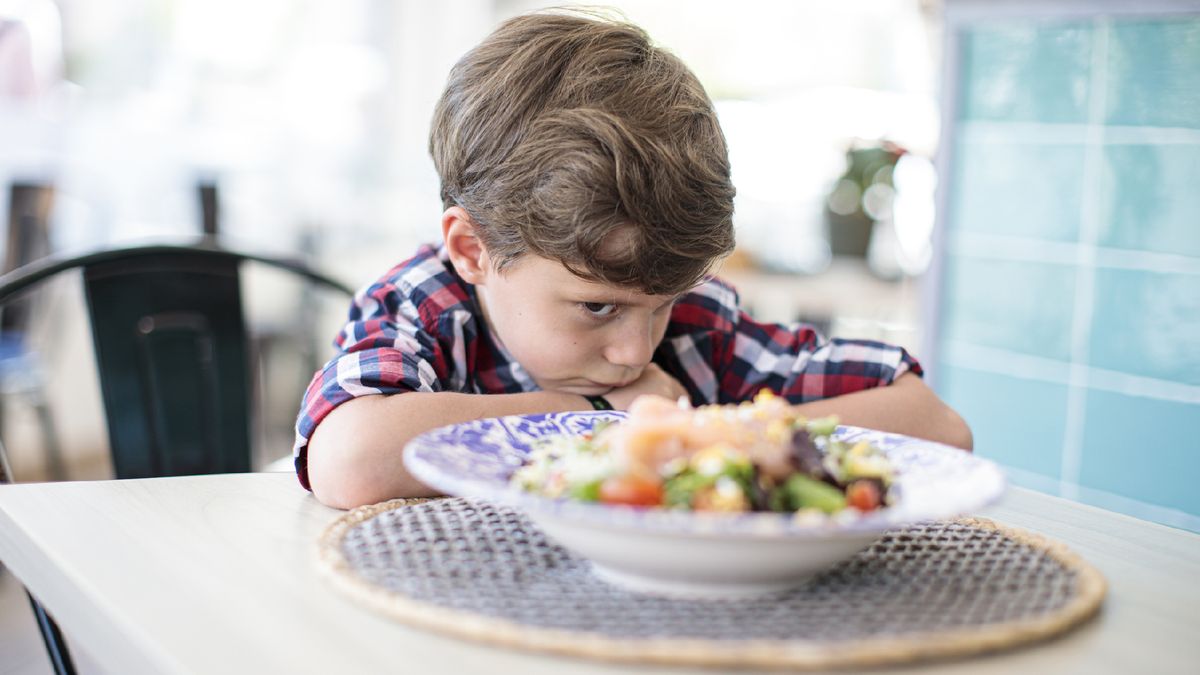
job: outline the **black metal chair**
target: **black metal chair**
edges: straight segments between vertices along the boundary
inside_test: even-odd
[[[251,465],[251,375],[246,324],[242,308],[240,267],[248,261],[287,271],[314,285],[351,296],[351,289],[298,261],[231,251],[206,238],[192,243],[137,246],[70,257],[48,257],[0,277],[0,307],[45,281],[68,270],[81,270],[115,475],[117,479],[250,471]],[[57,627],[31,595],[33,606],[56,672],[73,673],[71,660]],[[0,443],[0,466],[5,465],[4,450]]]

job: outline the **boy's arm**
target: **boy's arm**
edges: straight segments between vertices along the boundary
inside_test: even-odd
[[[402,462],[402,449],[408,440],[423,432],[445,425],[503,415],[582,410],[588,403],[578,395],[544,391],[518,394],[483,395],[448,392],[413,392],[389,395],[365,395],[345,402],[333,409],[314,429],[307,448],[307,467],[310,486],[318,501],[336,508],[350,508],[394,498],[433,496],[439,494],[410,476]]]
[[[510,394],[470,394],[450,392],[414,392],[400,394],[360,396],[344,402],[328,413],[313,431],[307,445],[307,475],[312,492],[324,504],[338,508],[350,508],[394,498],[430,496],[438,494],[408,474],[402,462],[402,449],[410,439],[421,433],[441,426],[489,417],[592,409],[587,400],[581,395],[551,391]],[[641,394],[653,394],[674,399],[687,394],[682,386],[658,366],[650,364],[636,381],[605,396],[616,409],[625,409]]]
[[[739,308],[736,291],[719,280],[711,280],[677,303],[664,347],[665,364],[688,383],[693,402],[737,402],[747,400],[764,388],[783,396],[809,417],[837,414],[844,423],[934,440],[970,450],[972,435],[965,422],[922,382],[920,364],[901,347],[867,340],[823,339],[810,325],[758,323]]]
[[[954,410],[941,401],[933,391],[913,372],[905,372],[889,385],[801,404],[796,409],[809,418],[837,414],[841,423],[892,432],[939,442],[970,451],[973,446],[973,437],[968,425]]]

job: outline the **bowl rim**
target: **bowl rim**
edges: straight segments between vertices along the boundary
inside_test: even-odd
[[[982,488],[954,503],[926,504],[914,514],[896,505],[863,514],[852,512],[812,522],[797,522],[792,514],[772,512],[717,513],[582,502],[565,497],[551,498],[526,492],[507,483],[449,474],[423,459],[419,453],[432,446],[431,440],[457,426],[511,423],[520,420],[542,420],[559,412],[495,417],[449,425],[427,431],[411,439],[403,448],[403,461],[407,471],[420,481],[448,495],[505,504],[538,516],[572,521],[576,525],[613,531],[689,537],[749,539],[803,539],[858,538],[865,534],[878,533],[916,522],[947,519],[978,511],[997,502],[1007,489],[1006,477],[995,463],[958,448],[909,436],[849,425],[838,425],[835,436],[857,436],[865,434],[881,434],[918,447],[922,453],[954,453],[972,464]],[[578,411],[576,415],[610,419],[625,416],[617,411]]]

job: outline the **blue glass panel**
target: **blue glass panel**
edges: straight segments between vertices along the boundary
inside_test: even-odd
[[[1150,503],[1179,509],[1200,515],[1200,491],[1196,488],[1200,474],[1200,417],[1196,405],[1092,390],[1088,395],[1080,484]]]
[[[1081,210],[1084,149],[1082,145],[1060,145],[980,143],[960,142],[956,160],[958,171],[950,226],[959,231],[1026,237],[1058,241],[1077,242]]]
[[[1200,168],[1200,145],[1109,145],[1105,150],[1100,194],[1107,206],[1099,235],[1099,245],[1104,246],[1187,255],[1200,257]]]
[[[1059,24],[1048,25],[1028,23],[984,28],[973,28],[962,35],[962,98],[959,115],[961,119],[1068,123],[1081,123],[1087,120],[1092,31],[1091,23]]]
[[[1168,20],[1117,23],[1110,29],[1107,94],[1107,120],[1109,124],[1150,126],[1200,128],[1200,17],[1178,18]]]
[[[938,392],[944,400],[963,416],[971,428],[974,436],[976,454],[1006,465],[1057,479],[1060,475],[1067,393],[1065,386],[958,367],[943,365],[938,371]]]
[[[943,339],[1003,349],[1065,361],[1069,361],[1075,280],[1075,267],[1031,262],[967,258],[952,255],[948,262],[943,313]]]
[[[1102,368],[1200,386],[1200,275],[1169,274],[1125,270],[1097,269],[1089,363]]]

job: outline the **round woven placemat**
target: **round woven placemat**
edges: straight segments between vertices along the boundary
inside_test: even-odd
[[[789,591],[746,599],[690,600],[642,595],[609,585],[592,574],[589,564],[546,538],[522,513],[504,506],[455,498],[432,500],[398,500],[352,510],[331,525],[318,541],[319,566],[338,588],[364,604],[407,623],[494,644],[609,660],[717,666],[820,668],[898,663],[989,651],[1045,638],[1063,631],[1095,614],[1106,591],[1103,576],[1064,546],[1029,533],[977,519],[918,524],[886,533],[867,549]]]

